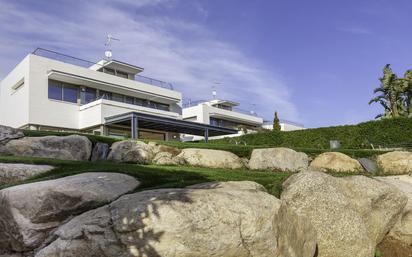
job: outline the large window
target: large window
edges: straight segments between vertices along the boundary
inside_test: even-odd
[[[81,104],[86,104],[96,100],[97,95],[96,90],[97,89],[89,88],[83,88],[81,91]]]
[[[71,85],[63,84],[63,101],[74,103],[77,103],[79,87]]]
[[[49,81],[48,92],[48,98],[51,99],[58,100],[62,100],[62,86],[60,82],[53,81]]]
[[[77,103],[79,87],[73,85],[65,84],[60,82],[54,81],[49,81],[48,94],[48,98],[51,99],[69,102],[73,103]]]

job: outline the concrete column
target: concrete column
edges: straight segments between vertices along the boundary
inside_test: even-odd
[[[134,114],[132,115],[131,124],[131,138],[134,139],[138,139],[138,119],[136,115]]]
[[[105,125],[101,125],[100,128],[100,134],[103,136],[108,136],[108,129]]]
[[[209,131],[208,129],[205,129],[204,134],[205,143],[208,143]]]

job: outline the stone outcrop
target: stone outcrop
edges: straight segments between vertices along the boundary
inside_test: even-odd
[[[97,142],[94,146],[92,152],[90,161],[97,161],[106,160],[110,149],[108,144],[99,142]]]
[[[306,170],[308,166],[308,156],[304,153],[295,151],[291,149],[285,148],[267,148],[265,149],[254,149],[251,155],[250,160],[248,164],[250,169],[255,170],[264,170],[287,171],[296,172]]]
[[[126,141],[121,141],[113,143],[111,147],[111,150],[109,154],[107,159],[112,161],[119,162],[133,163],[142,164],[149,164],[153,161],[154,155],[153,146],[147,144],[143,142],[134,140],[124,140]]]
[[[188,165],[211,168],[239,169],[244,167],[242,160],[236,155],[230,152],[220,150],[204,149],[187,148],[182,150],[178,157],[183,159]]]
[[[173,189],[151,190],[123,196],[109,205],[85,213],[74,218],[56,230],[52,241],[47,246],[37,253],[35,257],[76,256],[88,257],[97,256],[125,256],[202,257],[206,256],[225,257],[247,257],[251,256],[262,257],[314,257],[316,245],[316,235],[313,228],[305,218],[299,216],[285,206],[276,198],[266,193],[263,187],[253,182],[227,182],[225,183],[207,183],[183,189]]]
[[[72,135],[68,136],[56,136],[34,137],[27,137],[10,141],[4,146],[3,153],[19,156],[50,158],[69,160],[88,161],[90,157],[92,148],[92,144],[87,137],[76,135]]]
[[[30,177],[44,173],[54,169],[54,167],[49,165],[32,165],[28,164],[10,163],[0,163],[0,183],[7,183],[16,181],[20,181],[26,179]]]
[[[284,182],[281,199],[299,215],[309,218],[317,233],[318,257],[374,257],[375,248],[397,221],[407,201],[406,197],[397,189],[377,180],[363,176],[354,176],[342,178],[336,178],[321,172],[311,172],[307,171],[293,175]]]
[[[377,162],[381,169],[383,173],[388,174],[407,174],[412,173],[412,152],[402,151],[395,151],[387,153],[378,156],[377,158]]]
[[[135,189],[140,183],[133,178],[127,175],[115,173],[86,173],[53,180],[21,185],[4,189],[0,191],[0,249],[8,249],[17,252],[27,251],[37,248],[48,235],[50,231],[58,226],[68,218],[72,216],[108,203],[116,199],[120,196]]]
[[[389,236],[403,243],[412,247],[412,176],[404,175],[400,176],[396,176],[378,177],[377,179],[381,181],[389,184],[395,187],[404,193],[408,198],[408,202],[394,227],[390,231]]]
[[[24,133],[21,131],[17,129],[11,128],[13,127],[4,126],[0,125],[0,144],[4,144],[11,140],[20,138],[24,137]]]
[[[169,152],[160,152],[156,154],[152,162],[153,164],[162,165],[182,165],[186,164],[185,160],[181,157],[175,156],[173,156],[173,154]]]
[[[364,170],[358,161],[340,152],[326,152],[317,156],[310,164],[309,169],[314,170],[326,172],[330,171],[337,172],[360,172]]]

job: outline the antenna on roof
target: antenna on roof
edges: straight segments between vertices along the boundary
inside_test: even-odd
[[[107,48],[107,50],[105,52],[106,59],[111,59],[112,57],[112,48],[111,50],[112,42],[113,40],[118,41],[120,41],[120,39],[114,38],[111,33],[107,34],[107,39],[105,45]]]
[[[216,87],[217,86],[212,86],[212,93],[213,99],[216,99],[217,94]],[[215,85],[219,85],[222,83],[218,82],[214,82]]]

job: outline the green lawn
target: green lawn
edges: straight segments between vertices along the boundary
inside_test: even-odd
[[[199,183],[214,181],[234,181],[251,180],[263,185],[272,194],[279,197],[281,190],[281,184],[291,174],[284,172],[273,172],[257,171],[239,170],[211,169],[194,167],[160,166],[156,166],[152,165],[146,166],[131,164],[122,164],[107,162],[98,162],[94,163],[90,162],[64,161],[51,159],[5,156],[0,156],[0,162],[14,162],[36,164],[47,164],[55,166],[57,168],[49,172],[32,178],[23,182],[25,183],[53,179],[70,175],[87,172],[116,172],[128,174],[136,178],[142,183],[138,190],[158,188],[172,188],[183,187]],[[14,185],[12,184],[0,184],[0,189]]]

